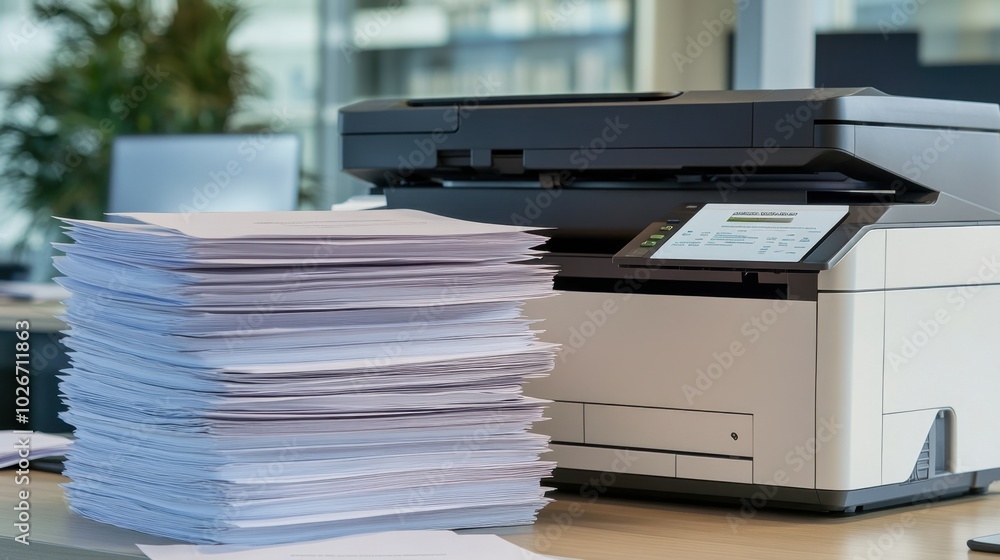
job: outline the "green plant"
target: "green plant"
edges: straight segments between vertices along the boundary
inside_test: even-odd
[[[55,226],[50,215],[99,220],[106,207],[111,139],[117,134],[218,132],[233,129],[231,119],[243,99],[258,94],[245,54],[230,52],[227,41],[247,14],[234,0],[178,0],[174,14],[158,15],[150,0],[98,0],[68,3],[54,0],[37,0],[33,7],[37,19],[51,23],[60,36],[47,68],[9,90],[8,118],[0,126],[0,180],[13,194],[15,207],[31,213],[33,226],[25,235],[42,232],[49,238]]]

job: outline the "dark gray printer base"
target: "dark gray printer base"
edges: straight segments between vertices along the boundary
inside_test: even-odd
[[[1000,479],[1000,468],[968,473],[943,475],[926,480],[846,491],[818,490],[778,487],[774,486],[710,481],[560,468],[556,468],[551,479],[542,480],[544,484],[563,490],[576,491],[583,497],[596,499],[603,495],[696,501],[740,505],[754,511],[765,508],[786,508],[828,512],[855,513],[896,506],[939,501],[964,495],[985,493],[991,483]]]

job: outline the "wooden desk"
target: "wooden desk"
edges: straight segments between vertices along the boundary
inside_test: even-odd
[[[852,516],[841,516],[785,511],[761,511],[743,523],[737,508],[664,502],[631,501],[607,497],[594,500],[571,494],[555,494],[556,501],[541,512],[536,526],[500,529],[496,531],[510,541],[539,552],[583,559],[633,560],[674,558],[685,559],[756,558],[772,560],[791,559],[936,559],[1000,560],[1000,556],[968,551],[965,542],[972,537],[1000,532],[1000,486],[994,486],[988,495],[946,501],[928,506],[914,506]],[[33,472],[31,476],[31,545],[26,546],[13,542],[12,505],[15,495],[13,470],[0,470],[0,502],[3,512],[0,521],[0,559],[23,560],[50,558],[84,560],[103,558],[144,558],[133,543],[166,544],[172,541],[86,520],[68,511],[59,483],[67,479],[51,473]]]
[[[947,500],[936,504],[903,507],[849,516],[779,510],[762,510],[746,520],[740,518],[738,507],[623,500],[605,497],[592,501],[579,496],[560,494],[555,502],[543,510],[531,533],[507,536],[508,540],[540,552],[589,559],[610,559],[629,560],[674,558],[691,560],[728,558],[781,560],[822,559],[879,560],[902,559],[939,559],[1000,560],[1000,556],[969,551],[965,542],[971,538],[1000,532],[1000,486],[998,482],[987,495]]]

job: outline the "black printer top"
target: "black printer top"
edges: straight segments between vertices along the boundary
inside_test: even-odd
[[[343,170],[387,191],[390,206],[417,208],[461,218],[558,227],[560,236],[631,237],[660,213],[679,203],[873,204],[887,207],[878,219],[884,223],[996,220],[1000,213],[1000,107],[994,104],[891,96],[870,87],[756,91],[742,90],[580,95],[475,97],[426,100],[393,99],[364,101],[342,108],[339,117]],[[552,195],[529,195],[524,189],[556,188]],[[582,218],[600,212],[603,225]],[[534,208],[561,196],[542,213]],[[530,214],[540,214],[538,220],[522,219]]]
[[[341,109],[339,125],[341,134],[457,132],[469,125],[473,132],[518,135],[508,142],[498,139],[480,142],[485,147],[523,148],[528,147],[557,147],[557,138],[570,138],[572,132],[611,117],[617,117],[630,127],[629,138],[622,138],[623,146],[668,147],[747,146],[753,140],[762,139],[786,125],[798,130],[814,122],[843,122],[1000,131],[1000,111],[994,104],[891,96],[872,87],[778,90],[735,90],[604,94],[577,94],[370,100],[352,104]],[[685,124],[699,124],[700,131],[688,129]]]

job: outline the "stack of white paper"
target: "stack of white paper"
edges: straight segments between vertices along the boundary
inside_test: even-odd
[[[539,460],[548,439],[526,431],[541,418],[544,402],[521,395],[522,380],[545,374],[553,365],[554,347],[540,342],[519,309],[524,299],[551,295],[552,269],[524,262],[541,239],[520,228],[462,222],[413,211],[206,214],[130,214],[131,224],[64,220],[73,243],[57,245],[66,255],[55,260],[70,293],[66,315],[71,362],[61,386],[77,439],[66,463],[67,492],[72,510],[94,519],[150,533],[201,543],[272,544],[383,530],[460,528],[531,523],[546,500],[539,482],[555,465]]]

